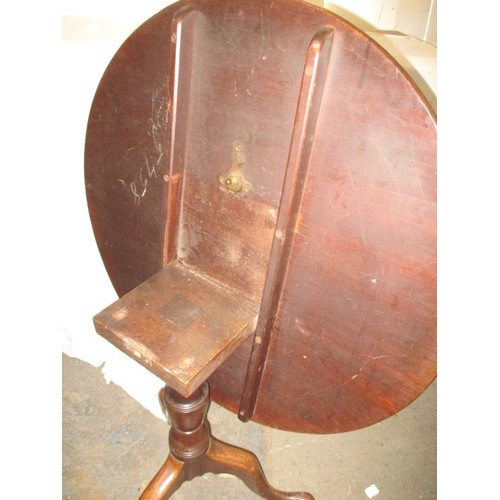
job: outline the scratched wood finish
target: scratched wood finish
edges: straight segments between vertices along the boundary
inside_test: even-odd
[[[199,387],[237,347],[246,336],[254,332],[258,311],[258,305],[197,273],[174,263],[167,266],[94,317],[94,323],[97,331],[124,352],[164,380],[171,387],[186,397]]]
[[[174,256],[257,303],[264,289],[294,129],[308,49],[314,36],[323,29],[333,29],[333,41],[313,137],[309,140],[308,166],[290,244],[287,267],[283,275],[252,420],[277,428],[314,433],[344,432],[370,425],[398,412],[416,398],[436,377],[436,121],[424,98],[398,64],[373,41],[336,15],[299,1],[181,1],[154,15],[124,43],[103,75],[89,117],[85,156],[86,187],[91,218],[100,252],[116,291],[121,297],[160,270]],[[212,399],[234,412],[239,412],[254,341],[250,335],[210,378]],[[235,140],[242,144],[245,158],[243,171],[253,190],[238,196],[225,193],[217,177],[229,170]],[[185,7],[184,53],[177,54],[186,64],[178,76],[183,88],[176,101],[173,88],[177,38],[175,26],[181,7]],[[172,123],[178,136],[172,151]],[[178,216],[168,217],[177,206]]]

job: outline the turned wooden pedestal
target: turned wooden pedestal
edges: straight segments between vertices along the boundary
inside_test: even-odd
[[[167,386],[160,391],[160,401],[168,413],[172,424],[169,435],[170,454],[162,467],[143,493],[140,499],[153,500],[169,498],[183,483],[208,472],[215,473],[227,473],[237,476],[253,491],[260,496],[271,500],[298,499],[312,500],[313,496],[307,493],[283,492],[272,487],[266,479],[257,457],[251,452],[220,441],[212,436],[206,416],[210,404],[208,383],[204,382],[190,397],[186,398]]]

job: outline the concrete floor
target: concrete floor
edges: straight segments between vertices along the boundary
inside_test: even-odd
[[[277,488],[289,491],[308,491],[318,500],[346,499],[363,500],[373,497],[377,500],[430,500],[436,498],[436,381],[414,403],[395,416],[368,428],[348,433],[322,436],[290,433],[267,428],[253,423],[242,424],[236,416],[215,404],[210,405],[209,417],[214,435],[223,440],[251,450],[258,456],[270,483]],[[155,417],[115,384],[106,384],[100,370],[79,360],[63,355],[63,424],[62,495],[64,499],[85,500],[136,500],[168,455],[168,423]],[[244,500],[257,498],[240,480],[228,475],[207,474],[183,485],[171,498],[175,500],[225,499]]]

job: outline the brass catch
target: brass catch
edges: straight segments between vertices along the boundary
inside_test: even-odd
[[[219,175],[219,181],[223,189],[229,193],[236,194],[248,192],[252,190],[252,185],[247,181],[245,179],[241,170],[244,163],[244,157],[242,151],[242,147],[240,143],[236,142],[235,141],[231,158],[232,164],[230,171],[223,175]]]

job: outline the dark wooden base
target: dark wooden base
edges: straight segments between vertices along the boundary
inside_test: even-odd
[[[140,497],[145,500],[157,500],[169,498],[183,483],[208,472],[215,473],[227,473],[237,476],[257,495],[270,500],[314,500],[314,496],[304,492],[285,492],[274,489],[268,482],[257,458],[253,453],[220,441],[212,436],[206,415],[210,404],[208,383],[206,382],[187,399],[169,387],[160,390],[160,398],[163,408],[167,411],[172,423],[169,436],[170,453],[166,461]]]

